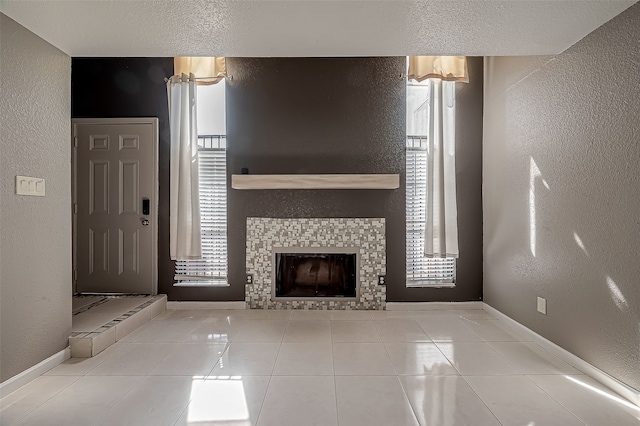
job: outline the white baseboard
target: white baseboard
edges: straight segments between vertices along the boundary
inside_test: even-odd
[[[198,309],[219,309],[238,310],[242,310],[246,309],[246,302],[242,301],[223,301],[217,302],[213,301],[209,302],[185,301],[168,301],[166,308],[175,310]]]
[[[640,407],[640,391],[632,388],[616,379],[594,366],[523,325],[487,304],[483,303],[485,311],[497,318],[503,321],[519,332],[531,338],[532,341],[536,343],[582,372],[596,380],[636,405]]]
[[[0,384],[0,397],[4,397],[38,377],[66,360],[70,358],[70,348],[67,347],[28,369],[8,379]]]
[[[436,310],[441,310],[454,309],[458,310],[467,309],[474,309],[479,310],[483,309],[483,302],[477,301],[473,301],[469,302],[386,302],[386,310],[391,311],[396,311],[400,310],[407,311]]]

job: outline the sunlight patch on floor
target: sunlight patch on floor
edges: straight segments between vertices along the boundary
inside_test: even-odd
[[[187,420],[189,424],[196,424],[206,422],[234,422],[234,425],[242,426],[251,424],[242,378],[238,376],[218,376],[209,378],[194,377],[191,390],[191,401],[188,408],[188,416]]]

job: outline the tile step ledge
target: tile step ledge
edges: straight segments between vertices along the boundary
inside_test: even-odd
[[[166,309],[167,299],[167,295],[157,295],[99,328],[91,332],[76,332],[71,335],[69,339],[70,354],[72,358],[84,358],[93,357],[138,328]]]

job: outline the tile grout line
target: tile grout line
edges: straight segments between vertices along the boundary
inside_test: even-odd
[[[520,368],[516,365],[512,363],[503,355],[495,348],[493,344],[498,343],[506,343],[523,345],[528,348],[532,352],[536,353],[525,345],[525,343],[531,343],[535,344],[535,342],[505,341],[485,341],[486,344],[494,351],[506,361],[519,371],[521,375],[527,376],[544,375],[564,375],[567,373],[527,373]],[[550,358],[555,356],[543,348],[539,347],[548,354]],[[544,363],[547,364],[550,362],[546,359],[543,359]],[[570,367],[574,368],[573,367],[567,363]]]
[[[100,416],[98,418],[93,424],[97,424],[98,421],[105,417],[107,413],[121,401],[138,385],[146,378],[149,377],[149,373],[154,370],[152,368],[145,374],[140,376],[130,375],[124,377],[141,377],[141,379],[139,380],[126,392],[110,407]],[[158,365],[167,357],[168,357],[172,350],[169,350],[165,355],[165,356],[160,359],[156,365]],[[139,343],[156,344],[160,343],[161,344],[165,344],[165,342],[136,342]],[[147,325],[149,321],[140,327],[138,329],[142,328]],[[107,375],[113,377],[118,375]],[[137,343],[132,341],[131,343]]]
[[[38,405],[18,420],[19,421],[25,418],[47,402],[83,378],[88,377],[101,377],[99,376],[90,376],[89,373],[94,370],[108,359],[118,353],[123,348],[121,348],[101,361],[95,366],[82,374],[67,374],[63,375],[47,374],[45,373],[39,377],[74,377],[77,379],[65,386]],[[97,301],[78,309],[75,315],[86,312],[92,307],[98,306],[108,302],[109,298],[104,298],[98,301]],[[80,309],[87,307],[87,309],[80,311]],[[121,399],[120,399],[115,403],[117,404]],[[120,376],[123,377],[131,377],[129,376]],[[100,416],[96,421],[100,419]]]
[[[433,342],[435,346],[438,350],[447,360],[453,368],[457,371],[458,375],[458,376],[462,376],[462,372],[459,369],[454,363],[441,349],[438,345],[438,343],[446,343],[451,344],[455,343],[453,341],[447,342],[437,342],[433,341]]]
[[[110,407],[96,420],[95,425],[100,420],[114,407],[123,400],[128,394],[132,392],[135,387],[148,377],[190,377],[187,375],[151,375],[155,368],[174,351],[178,348],[169,349],[165,355],[165,356],[158,360],[155,366],[148,371],[147,374],[139,376],[135,375],[127,375],[123,377],[141,377],[127,392]],[[133,344],[149,344],[154,345],[158,344],[163,345],[177,345],[187,343],[182,341],[178,342],[136,342],[132,341],[126,343]],[[189,399],[184,407],[176,419],[174,425],[179,421],[182,414],[189,406],[192,400],[192,396],[190,395]],[[200,325],[195,325],[187,334],[196,329]],[[145,327],[150,321],[141,326],[137,330]],[[193,321],[197,323],[199,322],[203,324],[204,320],[200,321]],[[118,375],[107,375],[107,377],[113,377]],[[163,321],[167,319],[165,318],[157,321]],[[216,362],[212,368],[215,368]]]
[[[505,426],[504,424],[491,409],[487,403],[480,396],[467,380],[466,376],[461,375],[460,377],[463,379],[466,384],[476,396],[484,405],[499,424]]]
[[[193,399],[191,395],[190,394],[189,402],[188,400],[187,404],[184,409],[182,409],[177,417],[176,421],[173,424],[173,426],[177,425],[177,424],[180,420],[186,411],[188,410],[191,403]]]
[[[279,343],[278,349],[270,375],[268,376],[269,378],[264,396],[260,405],[260,409],[255,423],[257,426],[263,411],[265,401],[267,397],[271,384],[271,380],[273,376],[273,372],[275,368],[282,344],[282,340],[284,339],[284,335],[288,326],[288,318],[287,320],[287,324],[284,331]]]
[[[398,369],[395,366],[388,351],[386,344],[388,342],[384,342],[379,334],[379,331],[377,327],[374,322],[374,326],[384,348],[390,363],[395,372],[395,377],[401,389],[407,403],[408,403],[417,425],[419,426],[421,423],[418,418],[416,410],[411,402],[411,400],[405,390],[401,380],[400,381]]]
[[[472,333],[473,335],[477,336],[480,340],[481,341],[486,343],[485,339],[477,333],[473,331],[470,327],[466,325],[464,321],[461,321],[462,326]]]
[[[77,378],[67,385],[63,387],[35,407],[29,411],[24,415],[18,419],[17,418],[16,424],[27,417],[37,409],[56,396],[69,387],[77,382],[82,376],[72,376]],[[0,402],[5,398],[9,397],[10,394],[5,397],[1,399],[0,398]],[[64,377],[62,376],[46,376],[49,377]],[[3,408],[2,404],[0,404],[0,408]],[[42,375],[38,377],[43,377]],[[29,384],[31,383],[33,382],[29,382]]]
[[[340,420],[338,404],[338,397],[337,384],[335,366],[333,336],[331,324],[331,320],[329,320],[329,335],[331,347],[331,355],[333,375],[334,387],[334,391],[336,411],[336,425],[340,426]]]
[[[575,414],[567,407],[542,388],[529,377],[527,375],[523,374],[523,376],[537,388],[539,389],[550,398],[560,406],[563,408],[579,421],[581,423],[586,426],[586,423]]]
[[[86,305],[84,305],[72,311],[72,316],[75,316],[88,311],[92,308],[96,307],[109,301],[109,299],[105,297],[101,297],[100,299]]]
[[[138,385],[146,376],[118,375],[109,375],[101,377],[141,377],[137,382],[132,385],[130,389],[123,394],[109,407],[101,414],[100,414],[92,424],[94,425],[98,423],[101,419],[105,417],[107,413],[121,401],[124,400],[127,395],[132,391],[134,387]],[[100,377],[99,375],[94,377]]]

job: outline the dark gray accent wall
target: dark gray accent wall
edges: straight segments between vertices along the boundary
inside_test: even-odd
[[[481,141],[482,135],[482,58],[469,58],[471,84],[458,84],[457,144],[458,192],[461,257],[458,263],[458,284],[452,289],[405,288],[405,120],[405,57],[386,58],[229,58],[227,65],[232,79],[227,83],[228,173],[239,173],[243,167],[256,174],[301,173],[400,173],[402,188],[395,190],[245,191],[229,190],[229,261],[230,281],[235,284],[244,280],[246,217],[384,217],[386,221],[387,253],[387,301],[443,301],[480,300],[482,295]],[[239,287],[233,293],[240,300],[244,290]]]
[[[158,67],[168,76],[172,71],[172,58],[75,58],[73,62],[73,117],[160,116],[160,211],[159,292],[168,294],[169,300],[244,300],[246,217],[385,217],[387,226],[387,301],[455,301],[480,300],[482,292],[481,138],[482,132],[482,58],[469,58],[470,84],[457,85],[457,153],[458,197],[461,257],[458,261],[458,285],[451,289],[407,289],[405,285],[405,79],[405,57],[380,58],[228,58],[227,102],[228,182],[229,288],[173,288],[173,264],[168,257],[168,119],[166,109],[166,90],[158,72],[148,70]],[[400,173],[402,188],[395,190],[279,190],[243,191],[230,189],[230,174],[239,174],[244,166],[253,174],[309,173]]]
[[[407,288],[403,286],[391,287],[387,289],[387,301],[480,301],[483,296],[482,237],[482,162],[483,96],[483,57],[468,57],[469,83],[456,83],[456,182],[458,217],[459,249],[460,256],[456,262],[456,286],[452,288]],[[401,253],[404,257],[404,246]]]
[[[167,101],[167,92],[164,78],[173,75],[173,58],[73,58],[71,68],[71,114],[73,118],[158,117],[159,121],[159,190],[158,247],[158,293],[168,295],[170,299],[173,288],[174,262],[170,260],[169,247],[169,198],[170,144],[169,119]]]
[[[636,4],[558,56],[548,57],[488,58],[484,147],[485,293],[487,303],[610,375],[640,391],[640,263],[637,256],[640,251],[640,144],[640,73],[640,4]],[[536,312],[536,295],[547,299],[547,316]]]
[[[227,100],[228,172],[239,173],[244,166],[253,174],[320,173],[399,173],[404,183],[405,105],[404,58],[272,58],[248,59],[232,58],[228,60],[228,73],[234,77],[228,83]],[[404,184],[398,190],[229,190],[229,274],[231,283],[242,282],[245,272],[246,217],[386,217],[388,287],[404,281]],[[238,286],[236,295],[244,297],[244,289]]]

